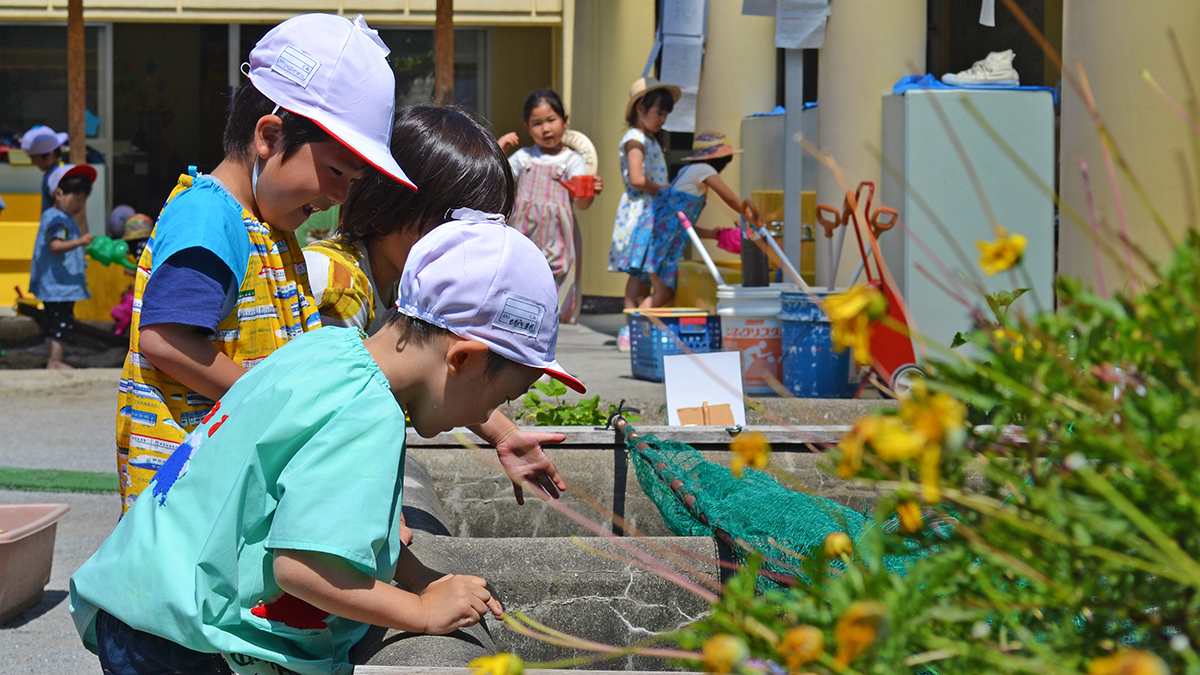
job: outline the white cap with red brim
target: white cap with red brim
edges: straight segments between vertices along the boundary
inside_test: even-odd
[[[553,274],[541,249],[518,231],[504,224],[503,216],[460,208],[451,214],[454,220],[438,226],[422,237],[411,249],[399,285],[398,311],[441,327],[461,337],[485,343],[490,350],[517,363],[542,370],[582,394],[586,387],[562,368],[554,358],[559,324],[558,296]]]
[[[392,156],[390,146],[395,100],[395,76],[386,58],[390,51],[376,31],[368,27],[361,14],[352,21],[332,14],[313,13],[297,16],[281,23],[266,34],[250,52],[247,75],[256,89],[283,109],[308,119],[379,171],[413,189],[417,189]]]
[[[57,189],[61,181],[69,176],[79,175],[83,175],[88,177],[89,182],[94,184],[98,174],[95,168],[86,164],[74,165],[76,164],[63,164],[51,169],[47,178],[47,183],[49,191],[52,195]]]

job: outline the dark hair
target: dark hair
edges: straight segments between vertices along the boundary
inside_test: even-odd
[[[92,191],[92,181],[85,175],[77,175],[66,176],[59,183],[57,189],[62,191],[64,195],[69,194],[83,194],[89,197]]]
[[[634,105],[630,107],[626,120],[630,127],[635,125],[637,121],[639,107],[643,107],[647,112],[657,107],[668,113],[672,112],[674,104],[674,98],[669,90],[663,88],[651,90],[642,96]]]
[[[248,80],[240,85],[231,98],[223,139],[224,152],[227,157],[242,158],[253,151],[253,141],[257,124],[262,117],[273,114],[277,115],[282,121],[281,141],[283,153],[282,160],[285,161],[304,144],[330,140],[330,135],[309,119],[281,108],[276,111],[276,104],[256,89]]]
[[[553,111],[566,120],[565,108],[559,95],[553,89],[540,89],[529,94],[526,99],[523,106],[523,119],[525,123],[528,123],[534,109],[543,103],[549,105]]]
[[[733,154],[719,157],[702,160],[705,163],[709,165],[719,174],[733,159]]]
[[[463,207],[509,216],[515,200],[514,180],[507,160],[491,131],[461,107],[420,104],[401,108],[396,115],[391,142],[392,155],[417,187],[415,191],[380,174],[366,177],[355,182],[339,214],[338,235],[351,240],[370,242],[398,231],[415,231],[422,234],[447,221],[452,210]]]
[[[456,336],[451,331],[418,318],[410,316],[401,312],[395,307],[391,307],[384,316],[384,325],[401,324],[405,340],[417,346],[423,346],[433,339],[441,337],[449,337]],[[510,365],[517,365],[513,361],[489,349],[484,375],[488,382]]]

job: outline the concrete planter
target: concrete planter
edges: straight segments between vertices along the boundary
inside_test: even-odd
[[[71,510],[68,504],[31,504],[27,505],[0,505],[0,625],[6,623],[40,601],[50,578],[57,522]]]

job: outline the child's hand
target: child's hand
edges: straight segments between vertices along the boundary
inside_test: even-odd
[[[81,246],[86,246],[90,244],[94,241],[94,236],[89,232],[83,234],[78,240]]]
[[[595,194],[600,194],[603,189],[603,182],[602,178],[596,174],[594,182],[594,190]]]
[[[510,132],[498,138],[498,143],[503,151],[508,152],[509,150],[518,146],[520,141],[518,135],[514,132]]]
[[[504,610],[499,601],[491,595],[483,578],[467,575],[447,575],[429,584],[421,594],[420,599],[426,620],[424,634],[443,635],[478,623],[490,610],[498,620],[503,616]]]

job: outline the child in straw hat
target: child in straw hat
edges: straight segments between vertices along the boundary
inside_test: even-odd
[[[692,163],[679,173],[669,187],[659,191],[650,209],[646,212],[620,262],[620,269],[640,278],[649,278],[653,292],[639,304],[643,308],[662,307],[673,299],[676,286],[676,275],[686,236],[677,213],[681,211],[693,222],[697,222],[706,202],[709,188],[735,211],[741,211],[741,203],[737,196],[718,175],[742,150],[734,150],[726,135],[716,131],[705,131],[694,138],[692,155],[683,161]],[[719,229],[695,228],[702,238],[717,238]]]

